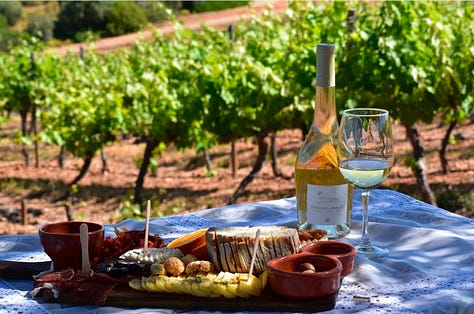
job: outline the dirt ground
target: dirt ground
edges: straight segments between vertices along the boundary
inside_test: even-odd
[[[180,152],[171,147],[157,159],[158,167],[156,173],[150,173],[145,180],[145,198],[152,200],[153,216],[183,213],[226,205],[231,196],[245,176],[251,171],[257,152],[256,144],[250,139],[237,142],[239,167],[237,175],[234,179],[230,166],[230,145],[220,145],[210,150],[215,176],[206,175],[206,168],[202,157],[191,150]],[[64,169],[60,169],[56,158],[59,152],[58,147],[40,146],[40,167],[35,167],[33,152],[30,147],[30,166],[25,168],[21,147],[4,138],[0,143],[0,234],[36,233],[40,225],[48,222],[66,220],[64,201],[58,200],[64,192],[64,186],[76,176],[83,161],[69,156]],[[106,148],[108,170],[102,173],[102,162],[100,156],[95,157],[89,171],[80,183],[73,205],[73,215],[76,220],[88,220],[103,223],[114,223],[124,218],[115,214],[128,207],[138,172],[138,161],[142,156],[144,145],[135,145],[131,139],[118,142]],[[453,132],[458,141],[448,147],[449,171],[446,175],[442,173],[437,151],[446,128],[436,124],[421,126],[421,132],[426,152],[426,158],[431,188],[447,198],[474,198],[474,124],[466,123],[456,128]],[[262,170],[236,202],[243,203],[268,200],[294,196],[294,164],[297,151],[302,143],[301,130],[287,130],[277,134],[278,162],[285,176],[276,178],[273,174],[270,160],[266,161]],[[418,197],[414,175],[404,164],[404,160],[412,154],[403,128],[395,126],[397,159],[390,176],[383,186]],[[469,208],[444,208],[472,218],[474,214],[471,200]],[[3,126],[1,135],[11,134],[18,126],[13,122]],[[22,204],[27,210],[27,223],[22,223]]]

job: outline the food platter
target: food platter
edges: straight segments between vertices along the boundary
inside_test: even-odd
[[[148,307],[151,308],[165,308],[195,310],[238,311],[261,311],[284,312],[318,312],[330,310],[334,308],[336,303],[338,293],[329,296],[324,298],[305,300],[287,298],[283,298],[275,293],[268,286],[259,297],[253,296],[249,298],[235,298],[231,299],[222,297],[216,298],[207,298],[167,293],[159,293],[144,291],[138,291],[131,288],[125,284],[119,284],[110,293],[102,306],[133,307],[138,308]],[[44,270],[49,270],[49,262],[32,262],[0,261],[0,277],[6,277],[24,279],[30,279],[32,275]],[[73,294],[63,293],[56,299],[52,293],[44,293],[43,298],[46,302],[72,304],[77,303],[77,299]]]
[[[54,264],[32,262],[28,263],[12,261],[0,264],[0,276],[21,277],[34,280],[30,296],[52,303],[141,308],[145,307],[196,310],[233,311],[317,312],[330,310],[335,307],[340,284],[342,265],[338,257],[324,256],[317,260],[308,257],[317,257],[310,253],[299,252],[305,243],[324,240],[325,233],[307,233],[283,226],[264,226],[214,227],[184,235],[166,245],[159,235],[150,235],[147,230],[115,230],[116,236],[103,239],[103,235],[92,239],[88,224],[83,222],[63,222],[44,226],[40,230],[40,240],[45,252]],[[283,263],[267,268],[268,262],[282,259]],[[82,267],[77,268],[78,252],[82,263]],[[307,268],[303,270],[300,265],[311,264],[312,269]]]

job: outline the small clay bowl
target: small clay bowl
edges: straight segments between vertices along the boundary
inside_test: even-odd
[[[341,276],[344,277],[351,273],[354,267],[354,261],[356,254],[356,249],[353,245],[340,241],[330,240],[328,241],[323,241],[313,242],[306,245],[301,249],[302,252],[313,253],[311,254],[327,255],[335,257],[342,263],[342,271]]]
[[[53,262],[55,271],[71,267],[77,270],[82,269],[82,256],[80,236],[80,227],[82,223],[86,223],[88,227],[89,257],[91,262],[96,257],[100,256],[103,247],[104,233],[104,229],[102,225],[91,222],[70,221],[47,224],[39,227],[39,233],[40,241],[46,254],[50,257]]]
[[[267,264],[268,276],[269,284],[273,291],[282,296],[291,298],[302,299],[313,299],[327,297],[335,293],[339,290],[341,282],[342,263],[336,258],[331,256],[318,255],[302,252],[270,260]],[[315,272],[302,272],[302,267],[305,263],[309,263],[314,266]]]

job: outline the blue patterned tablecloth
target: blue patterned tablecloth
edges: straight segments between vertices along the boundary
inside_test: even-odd
[[[376,259],[368,259],[362,256],[357,256],[354,272],[345,278],[339,293],[335,309],[326,313],[474,313],[474,221],[416,200],[406,195],[389,190],[375,190],[371,193],[370,206],[370,235],[374,242],[392,249],[389,256]],[[214,226],[265,225],[280,225],[295,226],[296,221],[295,198],[290,198],[263,202],[235,205],[199,211],[191,214],[153,218],[150,224],[150,233],[157,233],[168,241],[193,230]],[[186,313],[180,310],[138,308],[134,309],[107,307],[64,305],[44,302],[40,299],[32,299],[29,294],[32,287],[32,280],[0,279],[0,313],[141,313],[172,312]],[[47,260],[36,235],[0,236],[0,259],[18,261]],[[356,192],[354,196],[353,228],[351,234],[342,240],[355,244],[360,239],[360,193]],[[117,225],[133,229],[144,229],[144,221],[127,220]],[[113,235],[113,225],[106,225],[106,235]]]

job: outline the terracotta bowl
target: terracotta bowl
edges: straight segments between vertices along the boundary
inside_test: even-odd
[[[327,255],[335,257],[342,263],[342,271],[341,276],[344,277],[352,272],[354,267],[354,261],[356,254],[356,248],[351,244],[340,241],[328,240],[330,241],[324,241],[314,242],[306,245],[300,250],[303,252],[322,255]]]
[[[270,260],[267,264],[268,276],[269,284],[273,291],[280,295],[291,298],[304,299],[311,299],[327,297],[337,292],[340,288],[342,265],[340,261],[334,257],[322,255],[317,255],[303,252],[303,253],[294,254],[283,257]],[[313,265],[315,270],[314,272],[302,272],[306,263]]]
[[[91,261],[100,254],[103,247],[104,233],[104,229],[102,225],[91,222],[70,221],[47,224],[40,227],[39,232],[40,241],[46,254],[50,257],[53,262],[55,271],[70,267],[77,269],[82,269],[82,256],[80,238],[80,227],[82,223],[88,224],[89,246],[89,256]]]

